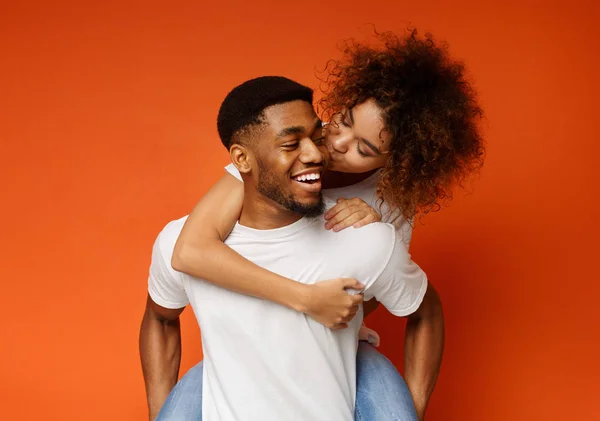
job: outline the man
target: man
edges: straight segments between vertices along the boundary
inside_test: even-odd
[[[180,346],[178,317],[185,306],[191,304],[201,327],[205,359],[203,376],[202,417],[208,421],[231,420],[272,420],[349,421],[354,419],[357,333],[362,320],[362,309],[357,307],[357,315],[345,330],[333,331],[297,312],[270,302],[232,292],[174,271],[170,265],[174,245],[185,219],[167,224],[154,245],[146,313],[140,334],[140,347],[151,417],[155,414],[177,380]],[[324,208],[319,178],[324,166],[323,155],[312,139],[320,135],[321,124],[312,107],[312,90],[287,79],[278,77],[265,77],[249,81],[235,88],[224,101],[219,112],[219,133],[231,133],[231,139],[223,139],[230,147],[230,157],[244,180],[244,203],[239,222],[225,242],[244,257],[270,270],[305,283],[344,275],[363,280],[365,297],[375,297],[396,316],[407,316],[418,309],[428,289],[425,273],[410,259],[403,241],[396,237],[393,227],[385,224],[373,224],[358,230],[347,230],[337,233],[324,229],[320,215]]]

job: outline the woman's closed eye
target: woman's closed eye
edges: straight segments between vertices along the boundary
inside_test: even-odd
[[[344,115],[341,121],[342,125],[348,128],[352,128],[351,123],[349,119],[346,115]]]
[[[374,157],[374,155],[372,155],[363,151],[361,148],[361,143],[362,142],[358,141],[356,143],[356,148],[359,155],[363,157]]]

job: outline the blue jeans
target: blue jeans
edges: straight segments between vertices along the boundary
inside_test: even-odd
[[[382,354],[369,344],[361,341],[358,348],[357,359],[357,389],[355,413],[355,421],[417,421],[414,405],[409,391],[403,379],[392,363]],[[202,361],[186,373],[171,391],[158,416],[156,421],[202,421]]]

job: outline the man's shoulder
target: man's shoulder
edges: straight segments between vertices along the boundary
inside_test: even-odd
[[[395,228],[392,224],[383,222],[377,222],[375,223],[371,223],[363,227],[358,229],[348,228],[339,232],[349,233],[353,236],[357,235],[366,235],[368,232],[375,236],[381,236],[390,235],[390,232],[394,232]],[[323,199],[325,205],[325,209],[328,210],[336,205],[336,201],[335,201],[325,195]],[[360,234],[355,233],[360,232]]]
[[[169,222],[165,225],[159,233],[156,239],[156,245],[160,248],[162,252],[167,254],[171,254],[177,240],[187,219],[188,215]]]
[[[375,222],[359,228],[350,227],[336,233],[332,232],[335,239],[338,244],[345,244],[349,247],[355,247],[361,250],[373,251],[375,254],[393,250],[396,237],[394,226],[390,224],[381,222]]]
[[[322,240],[319,244],[318,251],[319,255],[324,257],[329,269],[339,270],[341,275],[353,277],[363,282],[370,282],[377,278],[387,265],[394,251],[396,237],[394,227],[385,223],[373,223],[360,228],[347,228],[338,232],[322,229]]]
[[[361,237],[377,239],[388,238],[392,238],[394,234],[395,229],[393,225],[388,223],[380,222],[375,222],[364,226],[360,228],[355,228],[351,227],[344,230],[340,231],[340,233],[346,233],[346,235],[354,237]]]

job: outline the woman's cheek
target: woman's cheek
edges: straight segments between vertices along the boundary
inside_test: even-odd
[[[366,169],[365,164],[362,160],[356,158],[349,153],[347,153],[345,157],[346,158],[344,164],[346,172],[351,173],[361,173],[369,171],[369,169]]]

